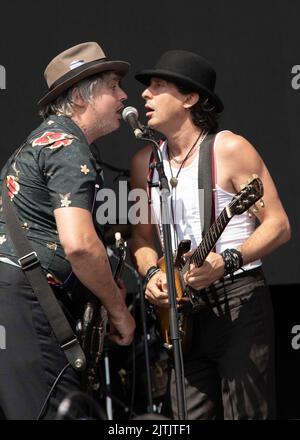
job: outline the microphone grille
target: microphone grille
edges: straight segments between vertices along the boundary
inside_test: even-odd
[[[135,107],[129,106],[127,107],[125,107],[122,112],[122,117],[124,121],[126,121],[129,114],[134,114],[138,119],[139,113],[138,115],[138,111]]]

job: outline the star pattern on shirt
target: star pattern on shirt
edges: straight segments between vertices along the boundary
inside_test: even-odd
[[[84,165],[80,165],[81,171],[83,174],[87,175],[90,171],[90,170],[85,163]]]
[[[18,170],[16,166],[16,162],[13,162],[12,167],[12,168],[16,174],[15,179],[17,182],[19,179],[20,170]]]
[[[69,207],[69,206],[72,202],[71,203],[70,197],[71,193],[68,193],[64,195],[62,194],[60,194],[61,202],[61,207]]]
[[[6,243],[7,239],[5,235],[1,235],[3,236],[0,236],[0,245],[2,245],[5,241]]]
[[[47,243],[47,247],[48,249],[56,251],[57,249],[57,244],[55,243]]]
[[[48,177],[52,177],[54,173],[52,172],[54,171],[50,171],[48,172],[44,172],[44,176]]]

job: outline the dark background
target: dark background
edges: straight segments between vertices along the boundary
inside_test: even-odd
[[[300,306],[299,293],[300,274],[299,265],[300,242],[299,237],[299,212],[300,186],[297,179],[300,158],[298,112],[300,97],[296,73],[292,73],[293,66],[300,64],[299,41],[299,26],[300,4],[298,0],[248,1],[188,1],[178,3],[170,0],[137,1],[62,1],[41,2],[29,0],[25,2],[2,1],[0,7],[0,64],[6,68],[6,90],[0,90],[0,166],[4,164],[7,157],[39,122],[36,103],[46,90],[43,74],[44,68],[53,57],[70,46],[86,41],[98,41],[110,58],[131,61],[131,70],[122,84],[129,95],[127,103],[138,108],[143,122],[143,105],[140,95],[142,88],[133,78],[134,72],[142,68],[152,67],[158,56],[166,50],[178,48],[194,51],[208,58],[217,70],[217,92],[223,100],[225,109],[220,126],[245,136],[257,149],[269,168],[291,222],[293,235],[289,243],[263,260],[268,281],[273,287],[277,327],[280,403],[280,412],[283,417],[300,417],[298,368],[300,352],[291,348],[291,328],[300,322],[299,310]],[[120,130],[97,143],[104,161],[127,169],[133,154],[141,147],[141,143],[134,138],[124,123]],[[106,172],[108,185],[113,186],[114,173]]]

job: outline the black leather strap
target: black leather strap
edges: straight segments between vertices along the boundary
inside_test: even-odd
[[[215,134],[208,134],[202,143],[199,153],[198,178],[198,189],[204,191],[199,191],[199,200],[200,212],[201,214],[202,201],[201,199],[204,195],[204,214],[202,228],[202,237],[207,232],[211,224],[212,217],[213,197],[212,161],[212,156],[213,152],[212,149],[214,142],[215,138]]]
[[[78,341],[51,288],[48,283],[41,266],[39,260],[30,243],[23,231],[14,206],[9,197],[4,178],[2,188],[2,197],[3,215],[7,229],[19,260],[18,261],[33,289],[60,345],[72,367],[76,370],[84,370],[86,363],[85,355]]]

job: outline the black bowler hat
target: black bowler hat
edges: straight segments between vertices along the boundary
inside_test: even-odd
[[[203,96],[209,98],[212,103],[215,107],[217,112],[221,112],[224,108],[222,102],[218,96],[214,93],[214,89],[216,80],[216,73],[214,69],[206,59],[194,53],[182,50],[171,50],[164,53],[157,62],[154,68],[140,71],[134,76],[138,81],[148,86],[152,77],[157,77],[162,78],[184,87],[192,91],[197,91]]]

